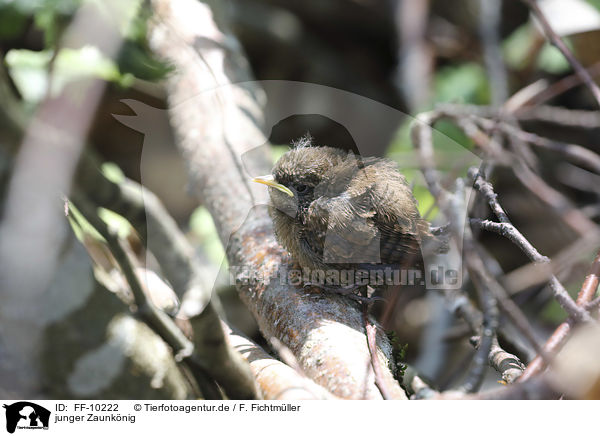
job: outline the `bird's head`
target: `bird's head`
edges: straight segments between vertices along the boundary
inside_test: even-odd
[[[272,204],[276,209],[291,217],[295,217],[299,214],[302,214],[315,199],[325,194],[334,175],[334,169],[344,162],[347,156],[345,151],[329,147],[297,147],[284,154],[278,161],[274,167],[271,175],[255,178],[254,181],[269,186],[269,192]]]

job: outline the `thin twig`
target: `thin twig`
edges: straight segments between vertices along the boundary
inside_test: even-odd
[[[479,171],[470,171],[470,176],[473,181],[473,186],[484,195],[495,214],[501,222],[498,223],[487,220],[483,220],[471,219],[471,223],[485,230],[497,233],[507,238],[516,245],[533,261],[539,264],[547,265],[551,262],[549,258],[540,254],[535,248],[512,224],[499,202],[491,184],[483,176]],[[578,321],[592,321],[588,313],[576,305],[564,287],[554,275],[550,273],[549,282],[555,298],[568,314]]]
[[[583,283],[576,302],[579,307],[586,307],[594,297],[597,291],[600,280],[600,250],[591,265],[589,272]],[[572,328],[572,320],[570,317],[557,328],[547,341],[544,347],[545,352],[549,353],[558,351],[565,342]],[[524,382],[542,371],[544,367],[544,362],[537,356],[527,367],[523,374],[519,379],[519,382]]]
[[[552,385],[547,377],[537,377],[530,380],[526,383],[515,383],[509,386],[473,394],[466,394],[454,391],[440,393],[432,399],[471,400],[527,400],[558,399],[561,395]]]
[[[600,128],[600,114],[598,111],[578,110],[555,106],[537,106],[535,107],[528,107],[519,110],[513,115],[518,119],[522,121],[538,121],[573,127],[585,129],[593,129]]]
[[[502,1],[479,0],[479,32],[481,36],[483,44],[486,69],[489,78],[490,88],[492,99],[493,106],[500,106],[505,102],[508,96],[508,80],[500,43],[500,27],[502,15]]]
[[[545,79],[541,79],[526,86],[511,96],[507,101],[503,107],[504,110],[513,113],[530,106],[536,106],[541,105],[556,97],[581,84],[583,81],[581,77],[578,73],[574,73],[560,80],[549,85]],[[587,69],[588,73],[593,77],[600,75],[600,61]]]
[[[493,149],[492,156],[504,158],[498,160],[501,162],[506,160],[503,150],[495,148],[497,143],[483,133],[470,127],[470,131],[465,128],[469,119],[490,134],[500,131],[511,137],[530,144],[536,147],[545,149],[562,155],[576,164],[600,174],[600,156],[593,151],[578,144],[572,144],[550,139],[525,131],[514,125],[498,119],[488,119],[501,117],[502,113],[496,109],[484,106],[447,104],[439,104],[437,109],[463,129],[468,136],[479,146],[488,152]],[[575,111],[567,118],[585,122],[592,127],[594,122],[600,123],[600,114],[584,110],[585,114]],[[549,108],[553,114],[559,112],[563,114],[571,111],[560,108]],[[514,117],[519,118],[518,113]]]
[[[600,306],[600,297],[597,297],[585,305],[586,310],[590,311],[590,312]]]
[[[443,113],[433,111],[421,114],[417,117],[418,121],[413,126],[411,133],[413,144],[417,151],[422,172],[429,189],[440,208],[449,219],[452,214],[452,208],[451,203],[453,199],[452,195],[441,186],[437,172],[433,166],[434,159],[433,150],[432,125],[439,119],[443,117]],[[465,250],[465,256],[471,275],[478,274],[481,284],[485,284],[497,300],[499,306],[512,322],[524,335],[538,353],[543,351],[537,340],[527,319],[520,309],[510,298],[507,292],[489,273],[475,250]],[[459,236],[462,229],[461,223],[457,223],[455,219],[451,219],[453,233]],[[463,244],[471,244],[470,229],[466,228],[463,237]],[[467,252],[472,254],[467,256]]]
[[[507,352],[500,346],[496,337],[493,337],[492,346],[488,357],[489,363],[494,369],[500,373],[503,381],[509,384],[511,384],[521,376],[525,368],[518,357],[512,354]],[[479,348],[480,337],[473,337],[472,342]]]
[[[414,393],[411,399],[428,399],[434,397],[438,392],[433,389],[426,383],[416,374],[412,379],[410,386]]]
[[[483,307],[483,321],[481,329],[481,338],[479,346],[472,361],[472,365],[462,386],[462,390],[466,392],[476,392],[480,388],[484,378],[486,366],[492,347],[498,324],[498,313],[497,302],[491,290],[483,280],[475,274],[472,279],[478,293],[480,301]]]
[[[576,208],[574,204],[563,194],[550,186],[537,174],[535,173],[522,162],[517,161],[513,168],[513,172],[522,185],[535,195],[542,201],[552,208],[557,215],[572,229],[580,235],[589,237],[593,234],[598,232],[598,226]]]
[[[375,383],[379,390],[384,400],[391,400],[393,397],[387,387],[382,373],[380,364],[377,353],[376,334],[376,327],[369,319],[369,315],[370,303],[362,303],[363,311],[363,320],[365,327],[367,342],[371,359],[371,365],[374,373]]]
[[[511,167],[515,175],[526,188],[554,210],[565,223],[579,234],[588,236],[598,231],[596,224],[574,206],[571,201],[560,192],[550,186],[527,165],[524,157],[521,159],[513,159]],[[568,152],[561,144],[553,143],[559,148],[555,151],[560,151],[571,155],[575,158],[572,147]],[[598,160],[598,156],[587,151],[585,153],[593,163]],[[589,161],[579,156],[576,158],[583,164],[589,166]],[[490,123],[489,120],[480,119],[482,123]],[[501,126],[502,123],[494,122],[494,125]],[[529,135],[533,135],[526,132],[521,132]],[[443,117],[443,115],[438,115],[438,117]]]
[[[148,323],[173,350],[175,355],[179,357],[178,361],[191,355],[193,347],[189,340],[185,337],[181,331],[167,315],[155,307],[145,293],[129,257],[116,236],[104,221],[98,217],[94,206],[79,196],[74,202],[78,209],[89,223],[104,237],[129,285],[132,292],[137,309],[137,314]]]
[[[575,71],[581,78],[584,84],[589,88],[597,102],[600,106],[600,89],[596,83],[595,83],[590,74],[580,63],[575,57],[571,51],[558,34],[554,30],[540,8],[537,0],[521,0],[528,5],[534,15],[538,20],[542,27],[546,36],[550,43],[560,50]]]
[[[546,149],[564,156],[574,163],[587,168],[599,174],[600,174],[600,156],[596,153],[589,149],[577,144],[570,144],[545,138],[530,132],[525,131],[505,123],[488,120],[481,118],[477,118],[477,122],[485,129],[489,131],[500,130],[511,136],[528,143],[536,147]]]
[[[474,392],[478,390],[483,382],[486,366],[498,325],[499,318],[496,295],[492,289],[494,285],[491,277],[477,252],[475,242],[470,228],[466,227],[463,234],[463,249],[464,257],[471,278],[476,289],[483,316],[480,332],[480,343],[473,359],[471,367],[461,388],[466,392]],[[464,210],[464,184],[460,178],[456,183],[457,187],[451,203],[455,211]],[[455,215],[451,217],[451,222],[457,222],[459,217]]]
[[[96,169],[93,156],[86,152],[81,162],[78,174],[78,191],[75,198],[83,199],[87,195],[99,206],[109,209],[122,215],[137,229],[142,229],[147,225],[152,235],[152,243],[149,247],[159,263],[163,272],[178,296],[184,300],[182,307],[186,312],[179,315],[189,320],[193,330],[193,342],[195,346],[192,359],[222,386],[229,397],[239,399],[256,398],[257,394],[255,383],[248,366],[228,343],[218,315],[211,298],[212,284],[204,282],[203,272],[193,249],[172,218],[155,195],[135,182],[127,179],[120,183],[112,182]],[[148,245],[148,232],[141,231],[140,235],[144,243]],[[186,304],[189,300],[193,300],[193,304]]]

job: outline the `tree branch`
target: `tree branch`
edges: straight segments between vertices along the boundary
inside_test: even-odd
[[[214,23],[210,10],[204,4],[190,0],[169,1],[153,0],[155,19],[150,32],[150,43],[156,53],[176,66],[176,73],[167,80],[170,116],[178,138],[178,146],[189,165],[193,192],[211,212],[231,266],[241,298],[256,318],[264,337],[275,337],[291,350],[307,376],[342,398],[362,398],[365,385],[367,398],[382,398],[371,375],[366,374],[365,364],[369,359],[360,310],[354,303],[340,297],[301,289],[269,279],[276,273],[285,278],[289,259],[275,240],[271,222],[265,207],[256,207],[267,202],[266,190],[250,182],[250,175],[269,173],[271,165],[266,154],[252,153],[252,160],[242,163],[241,157],[266,142],[254,120],[260,118],[260,109],[253,97],[259,92],[253,83],[232,84],[249,77],[231,36],[223,34]],[[385,335],[378,335],[379,354],[386,372],[391,376],[392,349]],[[394,397],[406,397],[397,383],[394,387]],[[249,272],[260,280],[245,280]]]
[[[202,269],[192,247],[156,196],[133,181],[127,180],[121,183],[112,182],[99,172],[89,154],[84,154],[78,173],[78,190],[75,195],[81,199],[83,195],[88,195],[100,206],[114,211],[122,215],[138,230],[147,226],[147,233],[141,235],[143,242],[148,244],[147,234],[151,232],[152,240],[151,250],[177,295],[184,300],[182,318],[188,319],[192,327],[194,348],[188,341],[166,340],[173,347],[175,354],[187,349],[186,356],[192,355],[192,359],[222,386],[229,397],[239,399],[257,397],[255,382],[246,364],[227,342],[225,334],[222,330],[219,317],[211,300],[212,284],[204,282]],[[111,248],[116,257],[121,249],[117,242],[113,241]],[[171,325],[166,319],[158,319],[158,326],[164,331],[164,324]],[[134,291],[136,301],[143,302],[144,296]],[[126,274],[128,281],[134,290],[137,286]],[[96,226],[103,223],[96,221]],[[91,219],[99,220],[96,216]]]
[[[597,291],[600,280],[600,250],[591,265],[589,272],[583,283],[577,299],[576,304],[581,307],[585,307],[594,297]],[[564,344],[573,326],[573,321],[570,317],[558,327],[544,345],[544,351],[549,353],[558,351]],[[525,382],[530,379],[535,375],[540,373],[544,367],[544,362],[537,356],[527,367],[523,374],[519,379],[519,382]]]
[[[551,26],[538,4],[538,0],[521,0],[526,4],[527,4],[543,28],[546,38],[562,53],[586,86],[590,89],[599,106],[600,106],[600,89],[593,79],[588,71],[580,64],[571,51],[557,33],[553,30]]]

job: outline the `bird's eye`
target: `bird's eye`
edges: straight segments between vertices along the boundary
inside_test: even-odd
[[[308,190],[308,186],[304,184],[300,184],[296,186],[296,191],[301,194],[306,192]]]

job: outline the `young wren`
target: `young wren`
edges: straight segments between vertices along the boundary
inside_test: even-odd
[[[423,238],[430,236],[428,223],[419,215],[416,201],[404,176],[400,174],[395,163],[386,159],[370,157],[363,158],[336,148],[307,146],[306,142],[283,155],[273,168],[272,175],[255,178],[254,181],[268,186],[271,202],[270,212],[277,240],[303,269],[328,271],[333,270],[367,270],[382,267],[424,269],[420,245]]]

